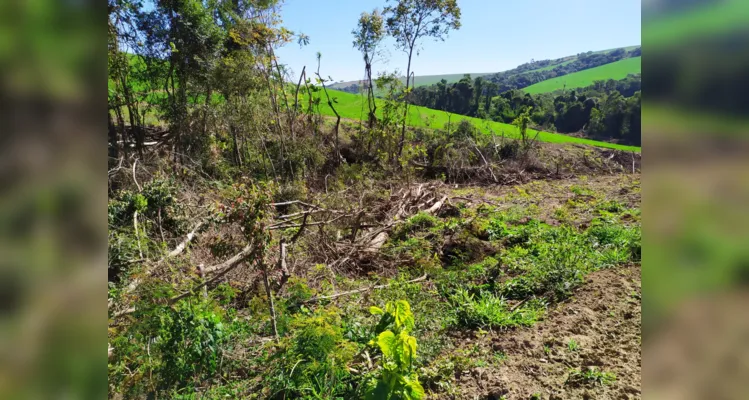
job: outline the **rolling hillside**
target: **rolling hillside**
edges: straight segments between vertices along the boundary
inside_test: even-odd
[[[465,76],[464,72],[459,74],[449,74],[433,75],[415,76],[414,83],[415,81],[415,86],[423,86],[435,84],[439,82],[443,79],[450,83],[456,82]],[[329,86],[334,89],[339,90],[358,83],[358,81],[347,81],[335,83]],[[493,74],[493,72],[489,72],[487,73],[469,73],[472,78]],[[400,80],[405,84],[405,77]]]
[[[597,80],[605,80],[612,79],[617,80],[625,78],[627,75],[641,72],[641,57],[632,57],[608,64],[562,76],[546,80],[524,88],[523,91],[533,94],[551,92],[565,88],[570,89],[588,86],[592,84]]]
[[[713,2],[701,6],[697,6],[687,11],[674,13],[648,21],[643,21],[642,30],[644,39],[650,48],[655,48],[681,42],[682,43],[692,38],[698,38],[708,36],[715,36],[739,30],[744,27],[749,16],[749,8],[744,0],[726,0],[721,2]]]
[[[448,74],[415,76],[415,87],[432,85],[437,83],[444,79],[449,83],[453,83],[458,81],[464,77],[466,73],[457,73],[453,74]],[[550,70],[558,66],[566,65],[577,60],[578,55],[572,55],[555,59],[547,66],[534,69],[517,72],[518,75],[535,72]],[[340,90],[344,89],[358,83],[358,81],[345,81],[332,84],[328,86],[333,89]],[[474,79],[481,76],[493,75],[500,72],[486,72],[482,73],[467,73]],[[607,53],[620,48],[614,48],[612,49],[601,50],[592,52],[594,54]],[[621,47],[626,51],[631,51],[640,45]],[[405,77],[400,80],[405,83]],[[514,70],[502,71],[503,72],[510,72]]]
[[[519,133],[516,127],[512,125],[435,110],[423,107],[411,106],[409,110],[409,126],[424,127],[434,129],[444,129],[448,121],[455,127],[462,120],[468,120],[484,133],[489,134],[504,135],[508,137],[517,138]],[[335,107],[342,118],[359,120],[366,118],[365,106],[362,96],[334,90],[329,90],[331,97],[337,100]],[[631,151],[639,152],[641,148],[634,146],[627,146],[574,137],[556,133],[540,132],[537,137],[542,142],[581,144]],[[322,102],[320,106],[320,112],[324,115],[331,116],[335,115],[328,105]],[[378,116],[383,108],[378,103]],[[534,137],[537,131],[528,129]]]

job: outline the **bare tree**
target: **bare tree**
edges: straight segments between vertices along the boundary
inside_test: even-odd
[[[444,41],[450,29],[459,29],[461,12],[456,0],[387,0],[396,4],[386,6],[383,13],[386,17],[387,32],[396,40],[397,47],[408,55],[405,94],[409,93],[410,84],[412,56],[421,38],[428,37]],[[399,147],[398,156],[401,156],[404,143],[408,109],[408,104],[406,103]]]
[[[377,54],[377,47],[380,43],[384,35],[383,19],[378,10],[376,9],[371,13],[362,12],[356,29],[352,31],[354,38],[353,46],[362,53],[365,64],[367,102],[369,111],[368,118],[368,125],[370,129],[373,128],[376,118],[376,106],[372,78],[372,63],[374,58]]]

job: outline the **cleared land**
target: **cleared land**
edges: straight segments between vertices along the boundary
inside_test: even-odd
[[[641,57],[632,57],[608,64],[543,81],[522,89],[524,91],[531,94],[546,93],[565,88],[569,89],[589,86],[597,80],[604,80],[613,79],[617,80],[625,78],[627,75],[641,72]]]
[[[503,135],[512,138],[519,138],[518,129],[513,125],[476,118],[411,105],[409,109],[409,126],[436,129],[444,129],[449,122],[452,127],[456,127],[462,119],[470,122],[485,134]],[[360,95],[333,90],[329,90],[330,96],[338,101],[334,106],[342,118],[355,119],[366,119],[366,108],[365,99]],[[538,132],[538,140],[551,143],[562,143],[581,144],[630,151],[640,152],[640,147],[621,145],[547,132],[540,132],[528,129],[530,133],[534,138]],[[333,110],[324,102],[320,106],[321,115],[334,116]],[[378,99],[378,116],[382,116],[383,101]]]

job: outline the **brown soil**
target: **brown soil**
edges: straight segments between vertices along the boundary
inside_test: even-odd
[[[489,334],[485,337],[465,340],[464,346],[486,346],[491,353],[503,353],[508,357],[500,363],[464,372],[457,383],[458,393],[455,397],[444,395],[439,398],[484,399],[529,399],[536,393],[539,399],[641,399],[641,285],[639,264],[594,272],[570,300],[550,308],[544,320],[531,328]],[[591,384],[579,386],[566,383],[571,367],[584,370],[589,367],[616,374],[616,380],[609,385]],[[571,339],[579,345],[579,350],[572,351],[567,347]]]

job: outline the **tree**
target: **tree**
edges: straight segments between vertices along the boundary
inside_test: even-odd
[[[430,36],[436,40],[444,40],[450,29],[459,29],[461,12],[456,0],[387,0],[396,4],[385,7],[383,14],[386,18],[387,31],[396,41],[397,47],[408,55],[408,61],[406,73],[406,83],[405,92],[409,90],[411,78],[411,65],[413,53],[420,39]],[[398,155],[401,155],[404,142],[408,108],[406,104]]]
[[[362,53],[365,65],[367,100],[369,111],[369,117],[368,121],[370,130],[373,127],[376,120],[376,107],[372,77],[372,65],[373,59],[377,54],[377,47],[380,43],[384,35],[383,23],[383,19],[379,12],[376,8],[372,13],[362,13],[358,22],[357,29],[353,30],[354,39],[353,46]]]
[[[481,102],[481,97],[484,93],[485,88],[484,85],[484,79],[481,77],[476,77],[473,83],[474,95],[472,100],[471,109],[471,115],[475,117],[478,116],[478,113]]]

